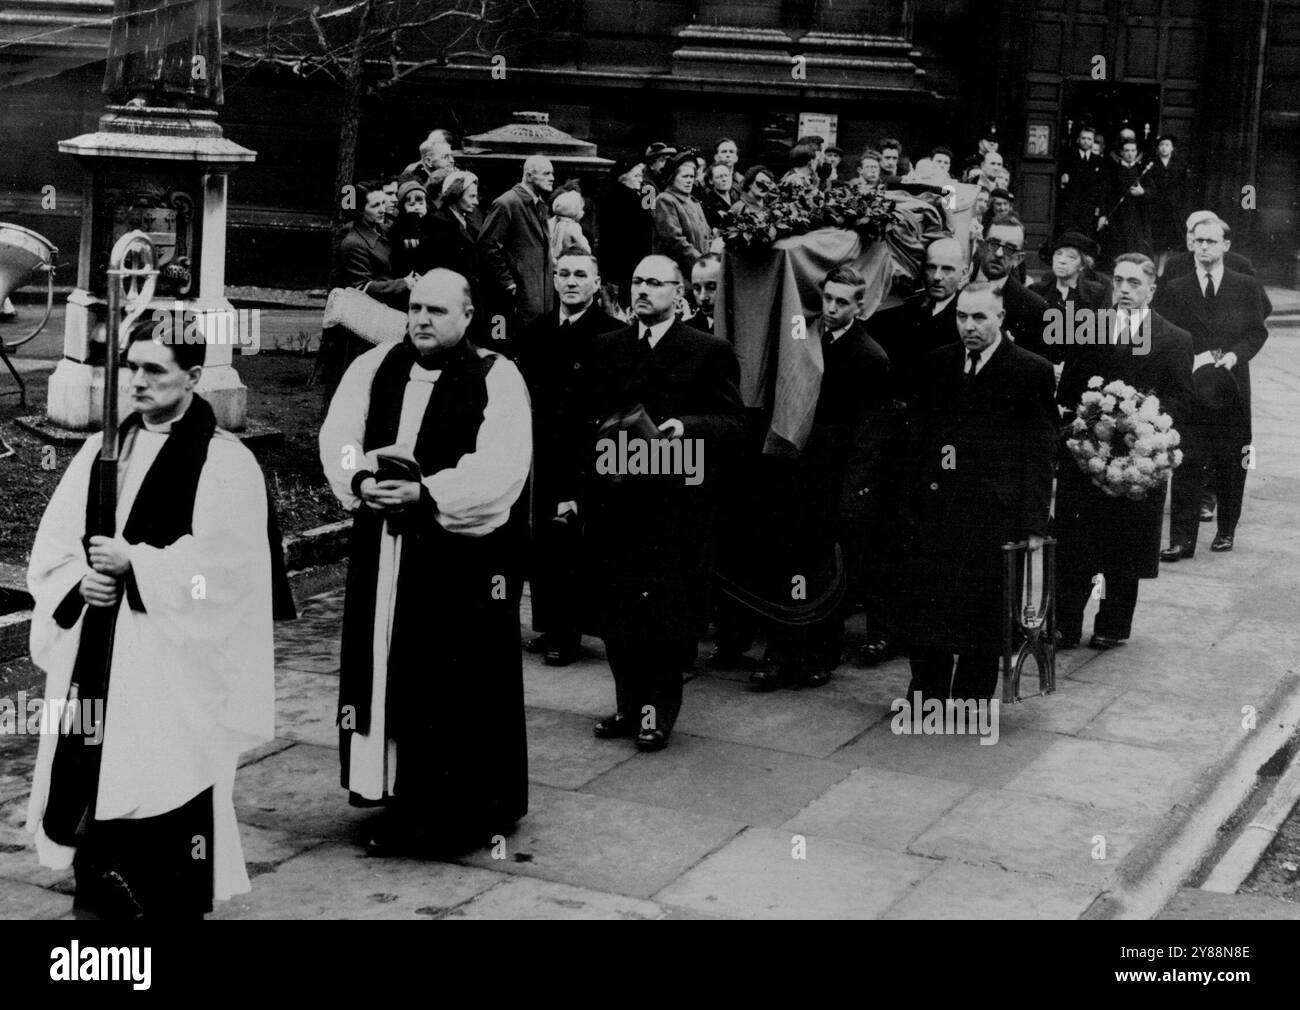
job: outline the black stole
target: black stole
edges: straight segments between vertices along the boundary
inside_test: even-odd
[[[201,396],[195,395],[184,415],[176,421],[142,483],[120,536],[129,543],[164,548],[192,532],[194,500],[216,424],[212,408]],[[73,734],[59,737],[52,770],[50,793],[43,821],[46,835],[64,845],[74,845],[84,819],[93,818],[102,749],[86,737]],[[79,705],[106,713],[112,633],[121,599],[116,607],[87,609],[71,680],[77,688]],[[278,619],[295,616],[292,597],[285,574],[283,552],[273,502],[268,494],[268,536],[271,548],[274,616]],[[97,524],[100,476],[98,467],[93,467],[88,486],[83,544],[87,547]],[[85,604],[75,586],[55,612],[56,621],[65,629],[73,625]],[[124,587],[127,604],[139,613],[145,610],[133,574],[128,574]],[[141,415],[133,413],[122,424],[117,435],[121,446],[132,431],[142,426]]]
[[[362,505],[353,514],[342,639],[339,713],[344,781],[346,785],[348,742],[351,732],[369,733],[373,672],[373,638],[379,562],[379,547],[384,520]],[[413,453],[425,477],[456,465],[462,456],[474,451],[487,402],[486,377],[497,356],[480,357],[471,341],[464,339],[428,366],[442,368],[421,422]],[[363,449],[365,453],[395,443],[411,367],[421,359],[408,338],[387,354],[372,380]],[[435,521],[433,503],[425,491],[414,521],[403,525],[403,555],[398,592],[400,596],[429,540],[465,547],[457,541],[493,539],[493,534],[483,538],[468,538],[446,533]],[[398,642],[405,632],[395,626],[390,656],[390,672],[400,663]],[[428,640],[424,648],[436,648],[436,642]],[[436,623],[436,615],[430,615],[431,627]]]

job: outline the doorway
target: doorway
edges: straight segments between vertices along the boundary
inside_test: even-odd
[[[1061,131],[1060,135],[1066,151],[1072,146],[1075,133],[1085,123],[1091,125],[1104,137],[1105,153],[1110,153],[1121,128],[1128,127],[1136,133],[1140,151],[1148,151],[1153,145],[1159,130],[1160,88],[1158,84],[1127,83],[1084,80],[1065,81]]]

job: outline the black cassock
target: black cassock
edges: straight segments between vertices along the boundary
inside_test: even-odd
[[[512,561],[508,527],[478,537],[447,532],[434,519],[436,507],[426,490],[413,516],[400,518],[402,541],[385,695],[386,736],[396,741],[397,759],[393,811],[414,833],[486,835],[509,827],[527,811],[527,762],[517,596],[500,591]],[[370,732],[374,631],[381,519],[363,506],[354,513],[345,601],[340,678],[340,752],[343,787],[349,787],[351,734]],[[461,341],[439,362],[442,369],[421,422],[413,453],[424,475],[434,475],[474,451],[488,396],[486,378],[498,357],[479,357],[469,341]],[[364,441],[365,452],[392,445],[397,433],[405,388],[416,354],[409,341],[389,352],[372,381]]]
[[[1059,416],[1053,395],[1054,376],[1050,363],[1004,338],[971,382],[964,382],[965,347],[957,342],[935,350],[927,359],[925,371],[930,381],[921,388],[907,460],[908,467],[902,512],[912,528],[905,566],[903,620],[905,637],[914,649],[992,654],[1002,652],[1002,544],[1047,531]]]

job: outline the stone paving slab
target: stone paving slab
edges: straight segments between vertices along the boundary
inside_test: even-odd
[[[1006,783],[1006,790],[1047,796],[1087,805],[1127,811],[1141,811],[1156,815],[1165,815],[1189,784],[1194,771],[1183,755],[1120,743],[1072,738],[1057,738],[1050,747],[1030,761],[1021,772]]]
[[[0,909],[4,912],[2,918],[20,920],[45,920],[61,918],[71,913],[73,897],[27,883],[0,878]]]
[[[1110,704],[1124,692],[1122,688],[1107,684],[1095,684],[1072,677],[1063,677],[1059,670],[1060,664],[1058,656],[1057,690],[1050,696],[1027,699],[1017,704],[1001,706],[999,715],[1002,730],[1006,732],[1027,729],[1066,735],[1076,735]],[[1061,654],[1070,657],[1080,650]]]
[[[545,666],[539,657],[524,653],[524,696],[526,706],[583,714],[591,723],[613,713],[616,706],[614,682],[605,661],[592,656],[585,657],[571,665],[563,667]]]
[[[1133,640],[1125,646],[1106,652],[1075,675],[1078,680],[1130,689],[1139,689],[1160,695],[1182,695],[1202,700],[1218,698],[1244,704],[1261,704],[1288,674],[1281,657],[1235,655],[1226,645],[1158,644],[1149,640]]]
[[[271,872],[256,877],[251,892],[214,905],[213,919],[415,919],[436,918],[496,884],[503,876],[487,870],[450,864],[412,860],[370,858],[354,845],[328,843],[288,860]]]
[[[658,902],[713,915],[747,919],[876,919],[913,886],[940,866],[937,862],[895,852],[814,836],[796,836],[782,829],[751,828],[654,897]],[[802,858],[796,858],[796,844],[803,844]]]
[[[674,733],[669,748],[661,753],[626,761],[583,787],[584,792],[699,813],[752,825],[776,827],[845,777],[848,769],[835,763],[794,754]],[[632,745],[621,740],[616,745],[629,749]]]
[[[967,797],[907,847],[910,853],[1000,868],[1099,888],[1157,819],[1148,815],[1011,792],[979,789]]]
[[[972,791],[973,786],[874,768],[857,769],[780,826],[783,830],[903,852],[907,845]]]
[[[946,861],[884,914],[886,919],[921,919],[930,920],[977,919],[981,920],[1076,919],[1092,902],[1096,894],[1092,887],[993,868],[971,866],[955,861]]]
[[[675,728],[682,733],[816,757],[827,757],[884,717],[888,711],[884,706],[861,706],[834,699],[821,700],[816,691],[758,693],[741,684],[698,676],[685,687],[682,711]]]
[[[375,816],[375,811],[349,806],[347,793],[339,784],[339,760],[337,750],[300,743],[241,769],[236,781],[234,800],[240,822],[312,837],[332,839],[355,838],[358,825]]]
[[[489,849],[472,854],[464,861],[479,867],[540,878],[638,898],[649,898],[740,831],[743,825],[738,822],[581,793],[535,786],[530,789],[530,811],[506,843],[507,860],[494,860]]]
[[[664,911],[655,903],[528,877],[511,877],[448,912],[445,918],[449,920],[647,920],[663,918]]]
[[[612,768],[633,758],[636,752],[629,742],[597,740],[592,733],[593,720],[590,716],[529,707],[526,712],[528,749],[528,772],[530,781],[563,789],[579,789]]]
[[[316,673],[307,673],[279,666],[276,671],[276,731],[277,737],[338,749],[339,731],[336,724],[338,697],[338,678]]]
[[[1138,690],[1125,692],[1104,708],[1086,727],[1080,735],[1089,738],[1111,740],[1178,751],[1201,757],[1224,753],[1245,734],[1241,707],[1235,700],[1222,698],[1208,699]]]
[[[890,720],[885,719],[852,744],[836,752],[832,759],[856,767],[867,766],[933,778],[994,788],[1003,786],[1058,739],[1057,735],[1030,729],[1018,729],[1000,733],[996,743],[985,745],[978,735],[902,735],[893,733]]]

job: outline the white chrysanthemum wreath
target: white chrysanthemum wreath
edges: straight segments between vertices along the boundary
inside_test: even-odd
[[[1066,444],[1080,468],[1100,490],[1111,497],[1144,500],[1152,489],[1162,488],[1174,469],[1181,464],[1183,455],[1178,446],[1181,440],[1170,415],[1161,412],[1159,398],[1153,394],[1145,394],[1118,379],[1106,384],[1101,376],[1092,376],[1083,395]]]

